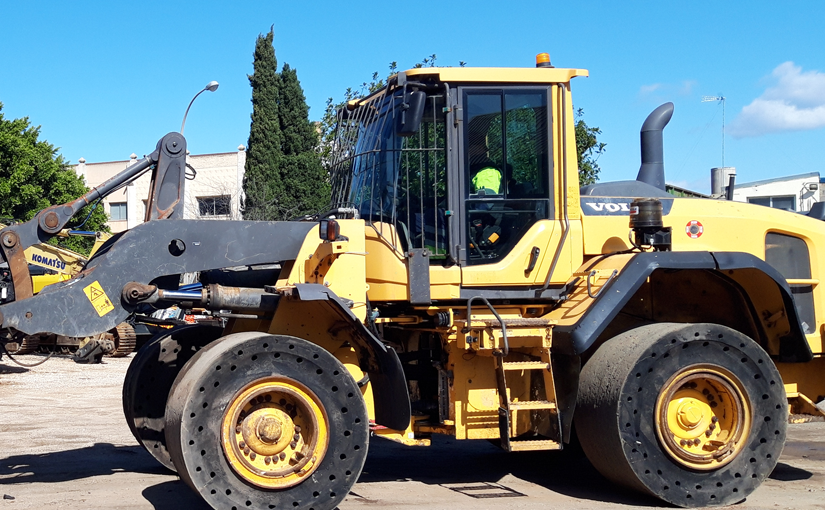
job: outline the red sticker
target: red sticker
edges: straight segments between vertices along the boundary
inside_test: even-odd
[[[693,239],[699,238],[703,233],[704,229],[702,223],[696,220],[691,220],[686,224],[685,231],[688,236]]]

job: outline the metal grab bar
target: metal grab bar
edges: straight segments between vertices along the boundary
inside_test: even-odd
[[[479,299],[485,304],[499,322],[502,332],[503,349],[502,353],[502,357],[506,357],[509,352],[509,342],[507,337],[506,326],[503,320],[485,297],[479,296],[473,296],[468,300],[467,309],[467,325],[462,329],[462,333],[466,334],[470,331],[472,320],[471,321],[472,313],[472,304],[474,300]]]

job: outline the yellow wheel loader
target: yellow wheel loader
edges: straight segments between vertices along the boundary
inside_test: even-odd
[[[16,300],[0,306],[1,326],[30,334],[49,330],[68,336],[88,336],[110,330],[144,305],[180,304],[228,311],[224,329],[196,325],[173,329],[137,352],[123,387],[124,412],[135,438],[214,508],[336,508],[360,476],[371,440],[381,437],[415,447],[428,447],[432,433],[495,441],[509,452],[564,449],[574,428],[585,453],[599,471],[613,482],[681,507],[727,505],[745,499],[771,473],[782,451],[790,413],[817,413],[825,392],[823,337],[825,302],[817,248],[825,245],[825,208],[802,215],[745,203],[671,196],[665,192],[662,133],[674,109],[667,103],[653,112],[642,127],[642,165],[637,179],[579,187],[571,84],[587,70],[552,67],[546,57],[534,68],[420,68],[394,74],[383,88],[341,110],[334,144],[330,211],[296,222],[214,221],[183,219],[186,141],[179,132],[165,135],[150,155],[78,200],[42,211],[30,222],[0,230],[0,250],[11,268]],[[151,170],[146,222],[107,241],[76,276],[33,295],[23,249],[59,231],[84,204]],[[181,273],[248,267],[196,291],[178,289]]]

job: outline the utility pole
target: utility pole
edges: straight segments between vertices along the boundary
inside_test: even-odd
[[[723,111],[722,122],[722,163],[721,168],[725,168],[725,130],[725,102],[726,98],[720,94],[721,95],[715,96],[703,96],[700,102],[721,102]]]

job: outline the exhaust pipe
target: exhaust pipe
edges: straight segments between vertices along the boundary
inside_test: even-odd
[[[664,171],[663,140],[663,130],[671,119],[674,108],[673,103],[669,102],[658,107],[646,118],[640,131],[641,145],[641,166],[636,180],[656,187],[666,191]]]

